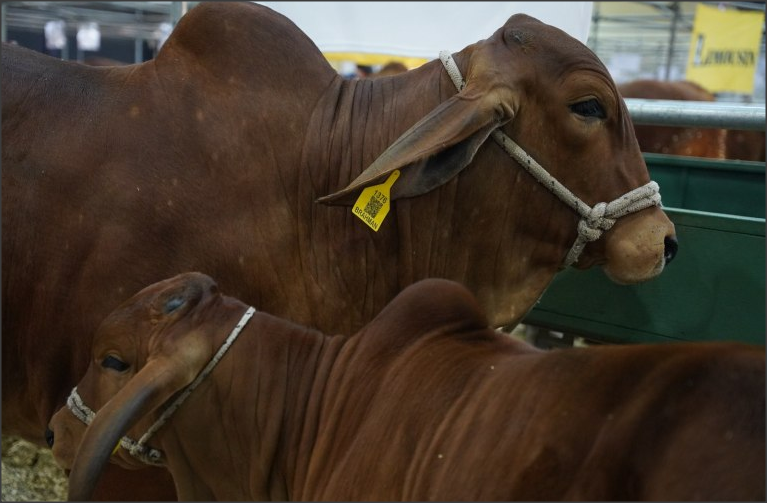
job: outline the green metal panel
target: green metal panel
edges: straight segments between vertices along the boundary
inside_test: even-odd
[[[680,245],[678,256],[659,277],[645,283],[627,286],[612,283],[600,269],[581,271],[569,268],[558,275],[523,323],[581,335],[600,341],[620,343],[730,340],[765,345],[765,219],[665,208],[675,225]]]
[[[761,218],[765,218],[765,164],[757,162],[708,159],[645,153],[644,156],[652,179],[660,185],[663,205],[669,207]]]

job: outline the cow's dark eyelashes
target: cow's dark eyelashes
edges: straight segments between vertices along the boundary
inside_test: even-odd
[[[595,97],[587,100],[581,101],[570,105],[569,108],[574,113],[586,117],[590,117],[604,119],[606,116],[604,109],[599,101]]]
[[[129,364],[122,361],[116,357],[112,355],[108,355],[102,360],[101,365],[103,368],[107,368],[122,372],[129,368]]]

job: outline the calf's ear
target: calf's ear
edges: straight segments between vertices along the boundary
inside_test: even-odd
[[[395,170],[400,170],[399,179],[392,185],[390,196],[392,200],[416,196],[428,192],[449,181],[471,162],[480,146],[485,142],[492,131],[508,122],[513,116],[510,96],[503,96],[502,88],[486,90],[468,85],[464,90],[444,102],[404,133],[346,188],[318,199],[317,202],[334,205],[353,205],[363,188],[383,182]]]
[[[143,417],[164,403],[193,380],[195,374],[187,369],[179,369],[178,360],[163,358],[149,361],[117,394],[100,409],[86,430],[75,458],[69,479],[68,501],[86,501],[90,499],[103,469],[108,461],[117,442]]]

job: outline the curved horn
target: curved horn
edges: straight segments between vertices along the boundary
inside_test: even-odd
[[[317,199],[319,203],[347,205],[353,204],[362,189],[375,182],[381,183],[393,170],[402,169],[400,178],[391,188],[391,199],[411,197],[428,192],[445,183],[456,175],[471,162],[480,146],[485,142],[492,131],[509,121],[514,116],[508,95],[504,100],[500,88],[488,91],[469,85],[461,92],[445,101],[404,133],[352,182],[344,189]]]
[[[151,361],[129,381],[127,385],[123,388],[97,412],[91,425],[87,428],[75,458],[69,479],[68,501],[84,501],[90,498],[106,463],[109,459],[113,449],[119,440],[140,418],[161,405],[193,379],[188,377],[188,373],[175,371],[173,361],[168,359]]]

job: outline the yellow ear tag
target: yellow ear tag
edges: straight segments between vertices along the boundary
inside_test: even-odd
[[[398,178],[400,174],[399,170],[394,170],[383,184],[368,187],[363,190],[353,207],[353,214],[360,218],[364,223],[377,232],[380,226],[390,209],[390,190],[394,183]]]
[[[113,450],[111,454],[112,456],[116,454],[121,445],[121,441],[119,439],[118,442],[114,449]]]

